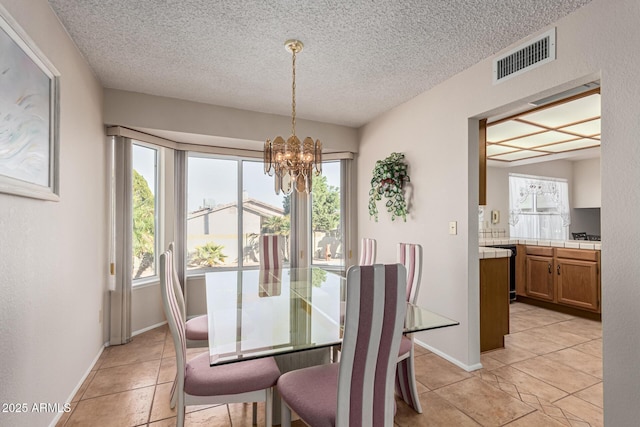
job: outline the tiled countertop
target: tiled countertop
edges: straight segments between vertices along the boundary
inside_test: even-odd
[[[601,243],[596,241],[572,240],[542,240],[520,239],[513,239],[505,238],[503,239],[480,239],[479,242],[480,250],[483,246],[513,244],[519,244],[535,246],[539,246],[556,247],[576,249],[582,249],[601,250]]]
[[[511,250],[507,249],[499,248],[484,247],[480,246],[479,249],[479,259],[494,258],[506,258],[511,256]]]

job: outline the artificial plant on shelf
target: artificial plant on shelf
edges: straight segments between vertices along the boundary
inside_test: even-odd
[[[377,222],[379,212],[376,203],[381,200],[383,196],[388,199],[386,203],[387,212],[390,212],[392,221],[401,216],[406,223],[407,207],[407,202],[404,195],[403,187],[405,182],[410,182],[410,178],[407,173],[407,165],[404,160],[404,154],[395,152],[383,160],[377,161],[373,170],[373,176],[371,180],[371,188],[369,194],[369,214]]]

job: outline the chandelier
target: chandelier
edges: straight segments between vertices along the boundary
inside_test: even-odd
[[[291,136],[285,141],[281,136],[277,136],[273,141],[267,139],[264,148],[264,172],[270,176],[275,176],[275,191],[278,195],[281,191],[285,194],[291,194],[294,188],[299,192],[311,193],[312,189],[312,174],[319,175],[322,171],[322,146],[320,141],[307,137],[301,142],[295,133],[296,104],[295,100],[296,54],[302,51],[303,43],[297,40],[287,40],[284,47],[292,54],[292,68],[293,72],[292,95],[292,123]]]

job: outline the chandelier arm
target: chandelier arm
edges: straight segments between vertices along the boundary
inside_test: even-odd
[[[292,135],[295,135],[295,129],[296,107],[295,93],[296,87],[296,51],[294,48],[292,51]]]

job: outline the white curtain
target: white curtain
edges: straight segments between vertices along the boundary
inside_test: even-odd
[[[132,262],[132,241],[133,213],[131,189],[132,185],[132,144],[131,139],[122,137],[112,137],[114,174],[112,182],[113,190],[115,219],[114,224],[113,247],[112,251],[114,257],[111,261],[114,266],[114,282],[110,294],[110,345],[125,344],[131,340],[131,310]]]
[[[509,200],[510,204],[509,219],[511,237],[552,240],[565,240],[569,238],[570,213],[568,189],[568,182],[563,179],[513,174],[509,174]]]

